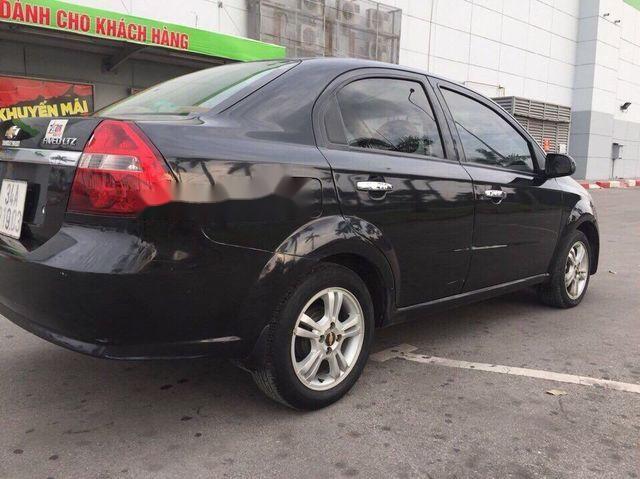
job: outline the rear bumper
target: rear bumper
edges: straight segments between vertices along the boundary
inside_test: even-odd
[[[236,336],[213,338],[206,340],[163,343],[131,344],[122,344],[89,342],[69,336],[76,333],[60,333],[47,326],[43,326],[0,304],[0,314],[21,328],[51,343],[76,352],[99,358],[129,360],[164,359],[210,357],[239,358],[244,358],[251,349],[252,345],[246,344],[246,340]]]
[[[67,227],[40,248],[30,252],[17,251],[0,238],[0,314],[24,329],[50,342],[78,352],[98,357],[121,359],[143,359],[211,356],[240,358],[248,356],[263,326],[243,317],[240,310],[270,257],[269,253],[215,244],[205,239],[191,238],[189,251],[162,251],[162,247],[126,233],[106,233],[79,227]],[[92,246],[88,238],[98,242]]]

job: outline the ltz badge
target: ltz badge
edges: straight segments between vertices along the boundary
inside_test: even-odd
[[[68,120],[51,120],[47,129],[45,136],[42,141],[42,145],[67,146],[75,146],[77,143],[77,138],[64,138],[64,134]]]

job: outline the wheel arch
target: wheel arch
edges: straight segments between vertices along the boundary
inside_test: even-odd
[[[596,217],[591,213],[587,213],[574,209],[569,216],[567,221],[562,231],[554,253],[551,265],[555,264],[559,251],[569,235],[578,230],[585,234],[589,242],[591,251],[590,266],[590,275],[597,273],[599,259],[600,247],[599,231]]]
[[[322,217],[300,228],[283,242],[265,265],[247,303],[260,305],[260,312],[253,307],[242,314],[244,321],[248,321],[259,332],[253,352],[246,362],[248,368],[263,354],[266,332],[272,318],[266,319],[262,313],[266,310],[276,310],[279,305],[278,300],[287,296],[288,292],[307,276],[318,263],[334,263],[351,269],[363,280],[371,295],[373,302],[376,326],[383,326],[389,324],[395,308],[395,288],[396,280],[391,264],[381,250],[368,239],[356,231],[349,220],[339,215],[330,217]]]
[[[584,233],[588,240],[591,248],[591,264],[590,273],[593,274],[597,273],[599,259],[600,245],[598,228],[593,220],[586,219],[576,226],[576,229]]]
[[[322,258],[321,262],[337,264],[345,267],[353,271],[362,279],[370,293],[373,305],[375,317],[375,325],[378,327],[388,324],[391,315],[392,295],[389,294],[390,288],[386,285],[382,274],[378,267],[371,261],[363,256],[352,253],[342,253]]]
[[[373,225],[358,218],[335,215],[320,218],[300,228],[282,243],[275,253],[279,254],[295,256],[314,264],[318,262],[332,262],[346,267],[358,274],[368,287],[376,306],[376,325],[385,325],[395,304],[395,297],[398,274],[394,252],[386,243],[381,231]],[[379,295],[384,296],[383,301],[375,296]]]

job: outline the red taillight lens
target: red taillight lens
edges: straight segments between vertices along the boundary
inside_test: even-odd
[[[74,212],[116,215],[135,215],[150,206],[157,206],[170,202],[173,179],[166,166],[164,160],[156,149],[145,137],[141,130],[133,123],[105,119],[96,129],[92,137],[86,146],[80,159],[72,187],[68,210]]]

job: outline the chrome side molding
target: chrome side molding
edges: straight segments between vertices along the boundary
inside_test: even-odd
[[[50,165],[68,166],[73,167],[77,166],[79,160],[83,152],[52,150],[10,148],[2,148],[0,151],[0,161],[23,163],[28,163]]]

